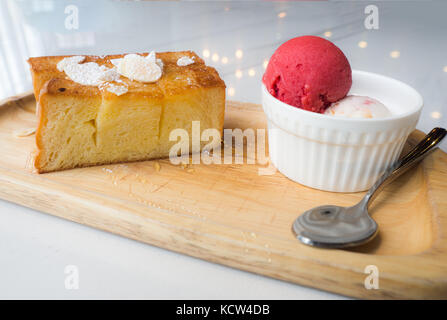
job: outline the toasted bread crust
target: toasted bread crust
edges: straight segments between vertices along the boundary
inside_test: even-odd
[[[153,87],[157,86],[162,90],[164,95],[174,95],[194,87],[208,88],[217,87],[221,87],[225,88],[225,84],[213,67],[206,66],[203,60],[192,51],[183,51],[179,52],[165,52],[157,53],[157,58],[161,59],[164,65],[162,78],[154,83],[144,83],[130,80],[124,76],[120,78],[128,87],[128,92],[125,94],[150,95],[153,91]],[[61,83],[66,91],[62,92],[56,83],[46,89],[48,94],[68,94],[85,95],[89,96],[98,94],[98,88],[93,86],[88,86],[76,83],[68,79],[65,74],[57,69],[57,63],[63,59],[71,56],[46,56],[44,57],[33,57],[28,59],[33,79],[33,83],[36,100],[39,99],[41,90],[47,81],[53,79],[68,80]],[[94,56],[85,56],[84,62],[92,62],[112,68],[113,66],[110,60],[121,58],[126,54],[116,54],[118,55]],[[195,63],[187,66],[177,66],[177,59],[183,56],[188,56],[194,58]],[[181,83],[182,77],[190,80]],[[148,53],[142,53],[142,55],[147,57]],[[103,94],[107,94],[106,90]]]

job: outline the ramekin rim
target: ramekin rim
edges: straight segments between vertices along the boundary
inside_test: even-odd
[[[322,120],[333,119],[329,121],[341,123],[368,123],[389,122],[398,120],[413,116],[422,110],[423,104],[423,99],[420,93],[415,89],[409,85],[399,80],[383,75],[371,72],[361,70],[357,70],[353,69],[351,73],[362,74],[370,76],[378,77],[394,81],[407,88],[414,93],[418,100],[415,109],[411,111],[393,115],[389,117],[379,118],[370,118],[366,119],[362,118],[352,118],[336,117],[314,112],[295,107],[284,102],[271,95],[267,90],[263,82],[261,81],[262,90],[264,94],[283,108],[290,110],[295,110],[290,112],[295,112],[299,115],[310,118],[314,120]]]

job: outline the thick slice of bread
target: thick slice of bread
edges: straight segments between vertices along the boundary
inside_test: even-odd
[[[177,141],[169,141],[170,132],[174,129],[181,128],[187,130],[191,138],[192,121],[200,121],[200,131],[213,127],[222,133],[223,128],[225,101],[225,85],[214,68],[208,67],[193,51],[156,53],[164,64],[162,77],[156,83],[143,83],[121,76],[121,80],[128,86],[128,92],[119,96],[106,90],[102,90],[96,86],[81,85],[68,79],[65,74],[57,69],[57,63],[67,56],[29,58],[33,80],[35,97],[38,104],[38,127],[36,133],[36,142],[38,151],[35,161],[35,167],[39,173],[47,172],[85,166],[167,157],[171,148]],[[102,57],[94,56],[87,56],[84,62],[93,62],[112,68],[111,59],[121,58],[125,55],[111,55]],[[183,56],[194,57],[194,63],[187,66],[177,66],[177,59]],[[209,143],[205,141],[201,143],[201,147]]]

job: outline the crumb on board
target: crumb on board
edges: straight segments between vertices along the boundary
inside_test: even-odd
[[[36,132],[36,129],[34,128],[29,128],[25,129],[22,129],[14,131],[14,135],[17,137],[26,137],[32,135]]]
[[[28,155],[25,164],[25,169],[31,172],[36,173],[37,173],[37,171],[34,165],[35,158],[37,154],[37,150],[32,150]]]

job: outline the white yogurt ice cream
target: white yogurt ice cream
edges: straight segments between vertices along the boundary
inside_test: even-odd
[[[362,96],[350,95],[336,102],[331,104],[330,107],[325,110],[325,114],[338,117],[357,118],[381,118],[388,117],[392,115],[388,108],[380,102],[372,98],[366,96]]]

